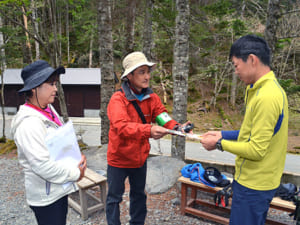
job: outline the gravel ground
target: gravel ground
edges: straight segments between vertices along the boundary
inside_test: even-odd
[[[16,158],[9,158],[1,156],[0,161],[0,166],[1,170],[0,177],[1,180],[0,185],[0,225],[33,225],[37,224],[31,210],[26,203],[24,192],[24,176]],[[148,212],[145,224],[148,225],[183,225],[181,224],[190,225],[218,224],[217,223],[213,223],[191,216],[181,216],[179,207],[180,205],[179,197],[180,189],[178,185],[175,186],[163,194],[153,195],[148,195],[147,204]],[[105,214],[103,211],[93,213],[88,220],[83,221],[78,213],[71,208],[69,208],[67,223],[69,225],[78,225],[85,224],[92,225],[97,224],[106,225]],[[128,197],[128,192],[129,188],[127,183],[126,189],[121,206],[121,221],[123,225],[127,224],[129,220],[128,211],[129,204]],[[272,209],[268,215],[274,219],[279,219],[287,224],[295,224],[287,214]]]

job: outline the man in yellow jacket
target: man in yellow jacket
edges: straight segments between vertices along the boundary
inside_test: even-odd
[[[235,41],[230,50],[230,57],[235,68],[235,72],[247,86],[245,97],[245,103],[246,107],[244,119],[240,130],[236,131],[217,131],[207,132],[201,141],[202,145],[208,150],[212,150],[216,149],[230,152],[236,155],[234,180],[232,185],[233,191],[233,195],[230,219],[230,225],[263,225],[265,222],[270,203],[279,185],[284,168],[286,154],[288,135],[288,104],[286,95],[270,68],[271,52],[265,40],[255,35],[246,35]]]

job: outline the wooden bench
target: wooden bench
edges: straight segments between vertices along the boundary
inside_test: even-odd
[[[213,194],[222,189],[222,188],[218,187],[212,188],[205,185],[201,183],[194,182],[187,178],[181,176],[178,180],[181,184],[181,206],[180,210],[183,215],[187,213],[206,219],[217,222],[221,224],[228,225],[229,223],[229,218],[230,211],[231,201],[229,201],[229,206],[223,207],[216,206],[212,198],[212,201],[206,201],[201,199],[197,199],[197,191],[201,191],[205,193],[213,193]],[[286,201],[276,197],[274,197],[269,207],[272,208],[288,212],[294,212],[296,206],[292,202]],[[216,211],[221,212],[229,217],[225,217],[209,212],[203,210],[198,208],[198,209],[195,208],[196,204],[206,207],[210,208],[210,211]],[[281,225],[286,224],[268,218],[265,224],[270,224]],[[189,187],[191,189],[189,199],[188,198],[188,191]]]
[[[105,209],[106,197],[106,182],[107,178],[99,174],[88,168],[87,168],[84,176],[77,184],[79,188],[79,203],[76,202],[70,195],[68,199],[69,205],[75,210],[80,213],[83,220],[86,220],[90,214],[98,210]],[[100,198],[91,193],[90,192],[89,190],[97,188],[98,186],[100,189]],[[93,200],[97,202],[95,205],[88,207],[88,196],[90,196]]]

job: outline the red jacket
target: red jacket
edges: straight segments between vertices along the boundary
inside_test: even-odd
[[[156,94],[149,88],[144,91],[145,95],[141,101],[139,101],[130,89],[126,81],[122,85],[122,91],[118,91],[113,94],[107,108],[107,114],[110,121],[109,140],[107,154],[107,161],[110,166],[122,168],[139,168],[144,164],[149,154],[150,148],[149,140],[150,136],[151,123],[155,123],[155,118],[160,114],[167,111],[163,105],[158,95]],[[142,121],[133,105],[130,101],[133,101],[136,100],[142,111],[148,124],[143,124]],[[163,126],[169,129],[173,129],[176,124],[178,124],[175,120],[171,120]]]

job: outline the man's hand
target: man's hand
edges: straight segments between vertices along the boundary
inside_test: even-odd
[[[157,139],[161,138],[167,134],[168,134],[168,130],[165,128],[160,126],[154,125],[151,128],[151,137],[155,139]]]
[[[179,125],[177,129],[175,130],[180,131],[183,133],[188,133],[193,134],[192,128],[193,130],[194,126],[190,121],[187,121],[187,122],[181,125]],[[188,131],[184,130],[187,128],[188,128]]]
[[[202,135],[202,139],[200,141],[205,149],[210,151],[216,149],[216,144],[219,139],[223,137],[222,136],[221,131],[210,131]]]
[[[78,180],[76,181],[80,181],[84,176],[84,173],[86,169],[87,165],[86,159],[85,155],[82,154],[81,156],[81,160],[78,165],[78,167],[80,171],[80,176]]]

